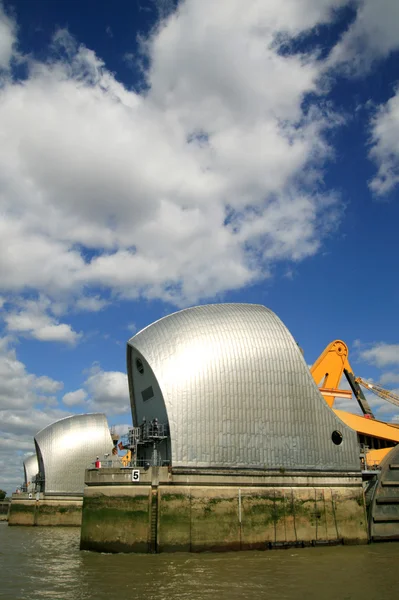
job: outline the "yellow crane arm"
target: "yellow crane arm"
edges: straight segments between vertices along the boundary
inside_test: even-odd
[[[350,372],[352,371],[348,361],[348,347],[342,340],[335,340],[328,345],[312,366],[310,370],[313,377],[328,405],[332,407],[334,403],[335,397],[346,397],[351,398],[351,391],[339,390],[339,385],[346,368]],[[345,395],[340,394],[344,391]]]
[[[348,359],[349,350],[346,344],[341,340],[335,340],[328,345],[312,366],[310,370],[313,377],[321,393],[328,405],[332,408],[336,397],[339,397],[351,399],[353,393],[359,404],[364,415],[374,418],[372,411],[354,375]],[[344,374],[352,390],[339,390],[339,384]]]

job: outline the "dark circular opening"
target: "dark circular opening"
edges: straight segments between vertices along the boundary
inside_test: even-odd
[[[137,358],[136,361],[136,367],[140,374],[143,374],[144,372],[144,366],[142,360],[139,358]]]
[[[343,436],[342,435],[339,431],[335,430],[336,431],[333,431],[331,438],[333,442],[335,445],[339,445],[341,444],[343,440]]]

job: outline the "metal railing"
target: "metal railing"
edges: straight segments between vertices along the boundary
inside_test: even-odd
[[[140,444],[144,444],[158,440],[166,439],[169,435],[169,425],[153,421],[148,423],[146,422],[138,427],[130,428],[127,435],[127,445],[130,447],[134,447]]]
[[[157,455],[159,456],[146,459],[148,458],[138,458],[130,460],[130,467],[136,467],[147,468],[155,466],[157,467],[166,466],[170,466],[171,462],[170,460],[163,460],[161,456]]]
[[[129,462],[122,463],[121,457],[116,460],[101,460],[92,462],[87,468],[89,469],[102,468],[135,468],[140,467],[145,469],[151,467],[155,466],[159,467],[164,466],[170,466],[171,461],[167,460],[163,460],[161,456],[157,455],[156,457],[146,458],[134,458],[134,456]]]

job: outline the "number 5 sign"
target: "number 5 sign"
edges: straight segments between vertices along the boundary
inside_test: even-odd
[[[132,481],[135,482],[139,482],[140,480],[140,470],[138,469],[133,469],[132,472]]]

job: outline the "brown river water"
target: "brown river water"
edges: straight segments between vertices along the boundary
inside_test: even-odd
[[[364,546],[348,546],[227,553],[137,555],[131,554],[110,555],[79,551],[79,528],[34,528],[10,527],[5,523],[0,523],[0,598],[7,600],[128,600],[132,599],[149,600],[253,600],[257,599],[274,600],[296,599],[303,600],[393,600],[399,596],[399,543],[379,544]]]

